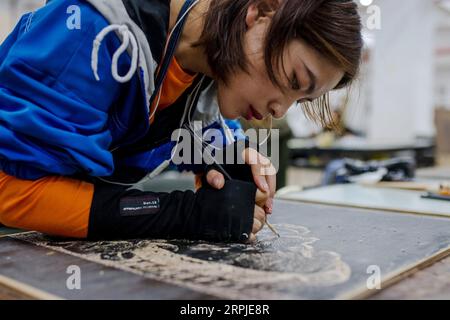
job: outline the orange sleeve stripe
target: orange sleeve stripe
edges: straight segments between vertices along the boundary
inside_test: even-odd
[[[202,179],[204,175],[202,174],[196,174],[195,177],[195,190],[197,191],[202,187],[203,183],[202,184]]]
[[[0,223],[11,227],[42,232],[51,235],[79,238],[87,238],[90,209],[94,191],[94,185],[85,182],[59,176],[50,176],[34,181],[22,180],[7,175],[0,171]],[[183,70],[174,57],[171,62],[166,78],[163,83],[158,112],[174,103],[193,82],[196,76],[189,74]]]
[[[189,74],[185,71],[182,68],[174,57],[171,62],[161,89],[161,95],[159,103],[158,111],[162,110],[173,104],[193,82],[196,76]],[[151,108],[152,114],[156,105],[157,99],[156,98]]]
[[[35,181],[18,179],[0,172],[0,223],[7,226],[27,230],[32,230],[42,232],[46,234],[60,236],[78,238],[87,238],[88,230],[90,209],[94,191],[94,185],[81,181],[59,176],[53,176],[45,177]]]

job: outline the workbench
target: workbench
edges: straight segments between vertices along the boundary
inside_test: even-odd
[[[422,192],[368,187],[350,184],[324,187],[300,191],[281,192],[275,202],[274,213],[269,219],[282,236],[278,241],[266,227],[258,236],[258,245],[250,246],[188,242],[177,240],[141,240],[92,243],[50,238],[38,233],[30,233],[0,227],[0,299],[250,299],[450,299],[450,205],[446,202],[419,198]],[[68,266],[77,265],[83,274],[82,290],[68,290],[66,284]],[[369,266],[378,265],[382,271],[381,290],[366,288]],[[448,176],[446,168],[419,170],[418,175],[421,179],[439,181]],[[245,281],[250,282],[247,286],[239,287]]]
[[[259,241],[256,245],[202,243],[179,240],[141,240],[114,242],[84,242],[50,238],[37,233],[23,233],[0,238],[0,281],[3,285],[2,296],[47,299],[368,299],[387,298],[406,299],[421,296],[428,298],[446,298],[449,294],[448,277],[449,261],[444,259],[450,254],[450,219],[446,217],[421,215],[380,210],[355,208],[281,200],[276,200],[270,221],[282,236],[278,239],[266,227],[259,235]],[[66,283],[69,276],[65,270],[72,265],[80,267],[82,277],[81,290],[68,290]],[[380,269],[380,289],[367,287],[373,266]],[[428,270],[417,272],[432,265]]]
[[[363,212],[372,209],[395,212],[399,214],[410,214],[426,216],[437,216],[450,218],[450,203],[445,201],[423,199],[419,196],[424,192],[407,190],[398,190],[387,188],[378,188],[353,184],[329,186],[301,191],[293,191],[282,194],[279,198],[306,203],[324,204],[331,206],[360,208]],[[430,265],[423,269],[413,273],[406,278],[370,297],[372,299],[450,299],[450,257],[443,257],[443,260],[430,260]],[[450,179],[450,168],[431,168],[419,170],[417,175],[420,181],[441,181]]]

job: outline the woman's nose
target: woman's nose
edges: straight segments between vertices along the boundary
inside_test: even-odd
[[[289,107],[286,107],[281,104],[282,103],[275,102],[270,104],[269,109],[273,117],[276,119],[282,118],[286,113]]]

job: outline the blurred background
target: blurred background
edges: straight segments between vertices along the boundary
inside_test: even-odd
[[[359,159],[365,161],[376,160],[380,161],[397,159],[400,166],[407,159],[411,160],[415,171],[430,167],[440,167],[450,177],[450,87],[450,0],[399,0],[395,1],[383,0],[360,0],[359,4],[364,27],[365,50],[359,79],[352,88],[348,105],[344,109],[343,102],[347,92],[334,92],[331,99],[333,107],[345,127],[344,136],[323,131],[319,126],[312,125],[302,114],[301,108],[292,108],[287,117],[294,138],[289,141],[288,145],[291,152],[292,164],[287,183],[294,184],[298,182],[315,185],[320,182],[326,184],[334,182],[327,174],[334,173],[343,165],[329,163],[337,159]],[[303,168],[316,168],[320,170],[297,170]],[[407,179],[412,178],[404,176],[398,179]],[[328,168],[324,173],[322,168]]]
[[[363,161],[351,163],[358,169],[345,171],[350,175],[359,170],[367,172],[378,166],[396,167],[404,170],[382,179],[400,180],[412,179],[418,169],[437,167],[445,171],[450,165],[450,0],[358,0],[363,21],[365,46],[361,74],[351,91],[334,92],[331,97],[333,111],[345,129],[340,134],[324,129],[306,118],[300,108],[292,108],[284,120],[275,123],[275,127],[282,129],[282,154],[279,186],[290,185],[308,187],[339,182],[337,171],[342,168],[342,161]],[[44,0],[0,0],[0,41],[4,40],[22,14],[33,10],[43,4]],[[347,94],[350,99],[344,107]]]

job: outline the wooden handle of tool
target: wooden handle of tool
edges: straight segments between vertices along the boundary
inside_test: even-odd
[[[410,182],[379,182],[374,184],[366,183],[362,183],[363,186],[369,187],[386,188],[406,190],[417,191],[422,191],[435,192],[439,190],[439,184],[435,183],[430,183]]]

